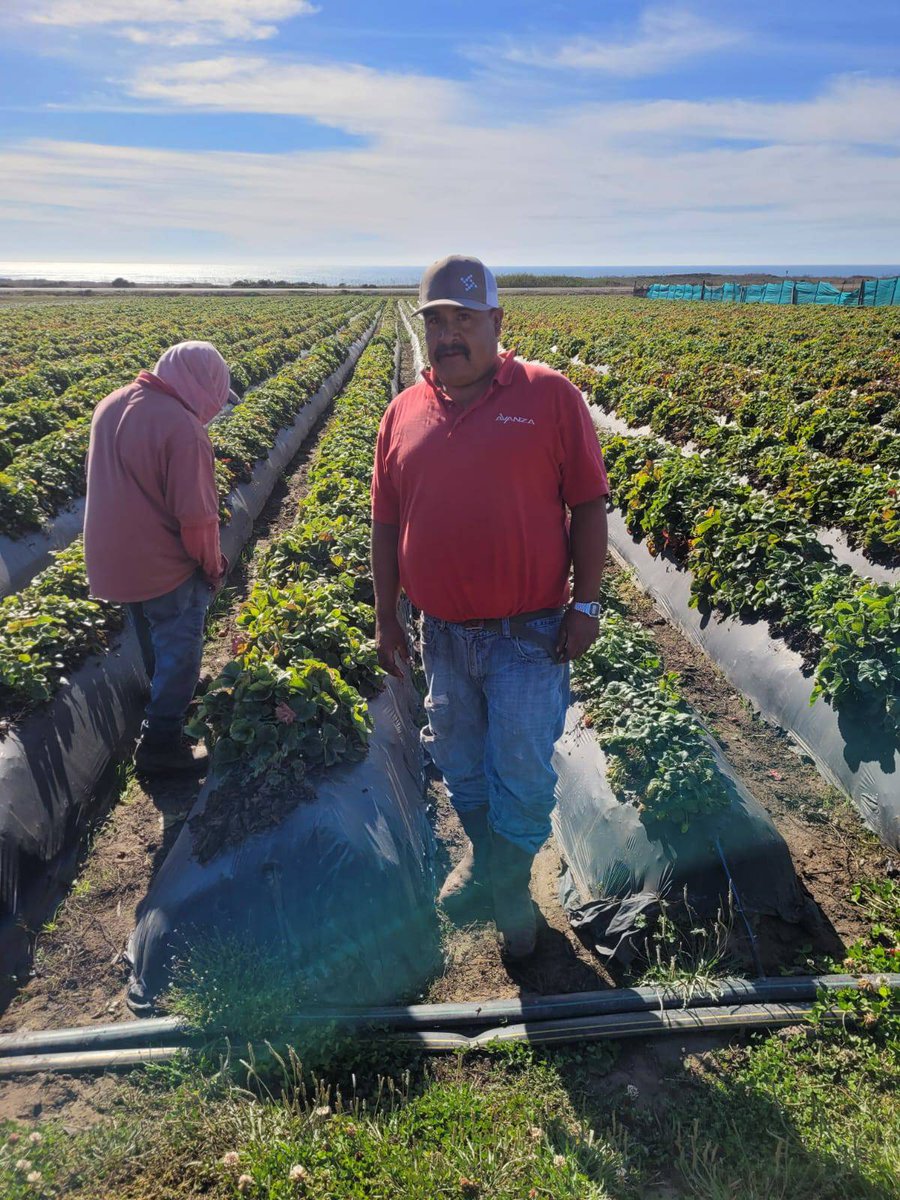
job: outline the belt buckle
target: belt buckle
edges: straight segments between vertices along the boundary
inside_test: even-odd
[[[469,620],[462,623],[463,628],[467,630],[482,630],[484,627],[484,619],[472,619],[474,620]]]

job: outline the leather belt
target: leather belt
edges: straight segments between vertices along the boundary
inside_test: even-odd
[[[438,621],[442,626],[454,624],[468,631],[503,632],[506,624],[512,637],[541,646],[552,658],[556,659],[556,637],[530,627],[529,622],[546,618],[561,618],[566,611],[565,607],[539,609],[531,612],[520,613],[508,618],[498,618],[476,619],[460,622]]]
[[[484,630],[494,632],[502,632],[504,622],[508,622],[511,634],[516,629],[515,636],[524,636],[518,631],[523,624],[539,619],[561,617],[565,612],[565,607],[559,608],[546,608],[530,612],[520,613],[508,618],[475,619],[457,623],[463,628],[469,630]],[[529,633],[534,634],[538,631],[528,629]]]

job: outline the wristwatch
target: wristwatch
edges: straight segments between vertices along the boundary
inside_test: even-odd
[[[601,610],[599,602],[595,601],[591,602],[573,602],[572,607],[574,610],[594,618],[599,618]]]

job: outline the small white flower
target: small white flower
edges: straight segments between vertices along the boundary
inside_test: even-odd
[[[21,1157],[15,1164],[17,1170],[24,1172],[29,1171],[32,1167],[31,1161]]]
[[[305,1167],[300,1164],[295,1164],[290,1168],[289,1175],[289,1179],[294,1182],[298,1182],[307,1178],[308,1173]]]
[[[532,1140],[537,1141],[543,1137],[543,1132],[538,1126],[530,1126],[528,1130],[528,1135]]]
[[[232,1150],[226,1153],[221,1160],[223,1165],[230,1168],[236,1167],[238,1165],[240,1156],[237,1151]]]
[[[564,1155],[560,1154],[555,1154],[553,1158],[553,1165],[557,1167],[562,1167],[566,1164],[566,1160]]]
[[[635,1084],[628,1084],[626,1088],[626,1094],[630,1100],[636,1100],[639,1095],[639,1090]]]
[[[41,1182],[42,1178],[42,1172],[34,1170],[28,1173],[26,1179],[29,1184],[37,1184]]]
[[[31,1144],[36,1145],[41,1143],[43,1139],[42,1133],[35,1131],[30,1134],[28,1139]]]
[[[330,1105],[322,1105],[314,1109],[314,1115],[317,1117],[326,1118],[330,1116],[332,1111]]]
[[[239,1192],[244,1193],[249,1189],[253,1182],[251,1175],[243,1174],[237,1179],[237,1187]]]

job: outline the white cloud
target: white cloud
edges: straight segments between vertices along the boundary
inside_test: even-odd
[[[685,11],[662,9],[645,10],[639,20],[637,36],[631,41],[610,41],[597,37],[578,37],[546,46],[508,44],[499,52],[507,61],[545,68],[590,70],[623,77],[635,77],[655,74],[676,63],[726,48],[744,40],[744,35],[735,30],[714,25]]]
[[[303,116],[349,132],[380,134],[389,126],[427,127],[430,123],[464,119],[472,110],[464,85],[427,76],[385,72],[358,65],[284,64],[257,57],[223,57],[171,65],[155,65],[138,72],[126,85],[135,99],[165,102],[191,108]]]
[[[633,142],[637,139],[665,139],[673,149],[678,138],[713,139],[738,142],[755,141],[776,144],[826,144],[900,146],[900,80],[845,76],[834,80],[819,96],[805,101],[754,102],[741,100],[699,101],[656,100],[603,106],[605,134]]]
[[[300,15],[319,11],[310,0],[20,0],[15,10],[20,20],[39,25],[75,29],[102,28],[136,43],[160,43],[171,46],[207,44],[233,39],[262,40],[275,36],[278,22]]]
[[[335,67],[333,77],[274,71],[267,102],[261,62],[218,59],[179,70],[170,91],[156,67],[138,86],[154,81],[160,97],[247,111],[297,112],[368,134],[366,144],[348,148],[275,154],[170,151],[39,141],[0,150],[0,214],[20,221],[0,257],[40,256],[41,229],[66,230],[83,255],[100,257],[110,237],[134,247],[135,254],[164,258],[168,230],[195,231],[224,248],[219,257],[337,260],[428,261],[451,249],[469,249],[494,262],[792,262],[884,260],[900,242],[900,159],[883,147],[900,147],[900,82],[842,79],[817,98],[781,104],[656,102],[640,105],[594,105],[501,129],[481,120],[461,85]],[[32,225],[21,222],[27,204],[33,207]]]

